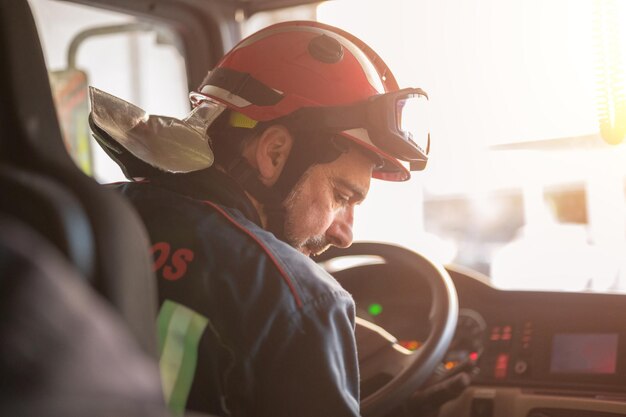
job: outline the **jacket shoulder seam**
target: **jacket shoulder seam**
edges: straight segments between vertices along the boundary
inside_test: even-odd
[[[263,243],[261,239],[248,229],[231,216],[220,206],[210,201],[203,201],[203,203],[211,207],[225,218],[238,229],[243,232],[258,244],[275,266],[287,285],[296,302],[297,308],[302,308],[303,304],[301,298],[298,293],[292,280],[271,250]]]

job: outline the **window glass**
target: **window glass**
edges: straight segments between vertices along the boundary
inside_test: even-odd
[[[106,183],[124,179],[120,169],[101,149],[91,137],[87,120],[88,108],[87,86],[90,85],[135,104],[148,112],[180,117],[189,111],[187,83],[182,44],[173,31],[163,24],[139,20],[133,16],[86,6],[48,0],[29,0],[42,42],[58,113],[67,146],[78,165],[100,182]]]
[[[493,283],[501,288],[582,291],[626,291],[626,144],[613,145],[626,135],[626,30],[620,22],[626,21],[626,2],[584,0],[573,2],[566,0],[459,0],[440,2],[421,0],[342,0],[320,3],[313,18],[354,33],[377,51],[392,69],[401,87],[421,87],[430,94],[432,139],[430,158],[426,171],[414,174],[409,184],[393,184],[374,181],[369,196],[355,217],[355,239],[398,243],[430,255],[440,261],[461,264],[489,275]]]

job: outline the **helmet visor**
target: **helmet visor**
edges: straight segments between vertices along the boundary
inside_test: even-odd
[[[430,132],[428,112],[428,100],[426,96],[418,94],[411,94],[404,98],[399,98],[396,102],[396,125],[399,132],[406,140],[412,142],[426,154],[428,153]]]
[[[424,91],[418,88],[408,88],[371,97],[367,104],[367,119],[365,123],[374,144],[382,150],[399,159],[410,162],[413,170],[422,170],[425,166],[430,145],[430,134],[428,118],[428,96]]]

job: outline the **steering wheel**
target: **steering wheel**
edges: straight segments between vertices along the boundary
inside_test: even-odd
[[[358,316],[356,322],[356,338],[359,355],[359,362],[361,381],[379,381],[377,388],[361,399],[361,415],[369,417],[383,416],[409,399],[428,378],[442,361],[454,335],[458,314],[458,302],[455,288],[449,275],[443,267],[434,263],[416,252],[392,244],[358,242],[346,249],[331,249],[318,256],[317,261],[322,264],[333,259],[366,255],[379,257],[386,263],[401,267],[417,279],[426,281],[430,289],[432,300],[429,316],[430,331],[426,340],[418,350],[413,352],[401,346],[395,338],[379,326]]]

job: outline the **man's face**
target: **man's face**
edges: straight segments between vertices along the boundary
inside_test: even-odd
[[[368,193],[373,166],[373,161],[352,146],[348,152],[343,154],[336,160],[327,164],[315,165],[308,169],[285,202],[286,212],[285,234],[287,242],[307,256],[315,255],[323,252],[331,245],[339,247],[348,247],[354,238],[352,234],[354,207],[362,201]]]

